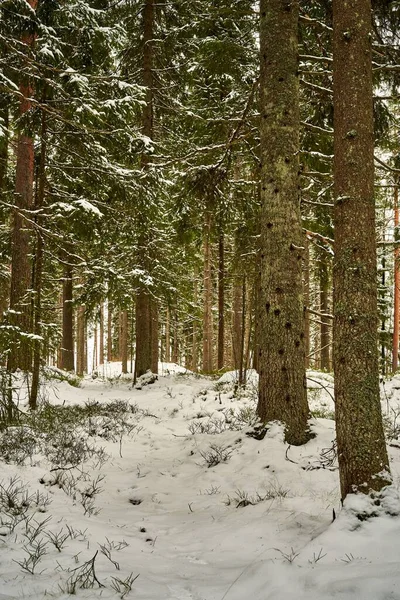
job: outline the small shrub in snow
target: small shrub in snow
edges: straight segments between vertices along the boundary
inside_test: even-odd
[[[233,505],[237,508],[245,507],[251,505],[255,505],[268,500],[272,500],[278,498],[286,498],[289,492],[290,491],[279,485],[273,485],[261,494],[258,490],[255,494],[251,495],[244,490],[237,490],[234,497],[232,499],[229,495],[224,503],[228,506]]]
[[[47,554],[47,542],[44,542],[42,538],[41,540],[36,540],[26,546],[24,546],[23,550],[28,556],[20,561],[14,560],[23,570],[33,575],[37,566],[40,562],[43,556]]]
[[[208,468],[212,467],[224,462],[227,462],[231,456],[233,451],[229,446],[220,446],[216,444],[211,444],[208,450],[204,451],[200,451],[200,455],[204,460]]]
[[[18,465],[22,465],[29,459],[32,461],[34,455],[38,447],[38,441],[37,436],[33,430],[27,426],[13,426],[5,428],[3,432],[0,433],[0,454],[6,463],[13,463]]]
[[[132,589],[133,582],[139,577],[138,573],[135,577],[132,572],[126,579],[122,579],[115,577],[111,577],[112,580],[111,585],[114,590],[119,594],[122,600]]]
[[[227,424],[225,418],[217,416],[210,418],[206,421],[194,421],[189,424],[188,428],[189,432],[193,435],[198,434],[205,434],[216,435],[221,433],[227,429]]]
[[[76,594],[78,589],[91,589],[95,587],[104,588],[104,584],[100,582],[97,576],[95,568],[95,562],[98,554],[97,550],[93,557],[82,565],[70,571],[71,574],[66,583],[64,592],[74,595]]]

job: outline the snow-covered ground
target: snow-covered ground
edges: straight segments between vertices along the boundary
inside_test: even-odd
[[[254,423],[257,377],[250,371],[247,389],[234,392],[235,373],[226,374],[218,381],[196,376],[172,364],[162,365],[157,382],[133,390],[130,376],[118,377],[120,365],[110,365],[96,378],[86,378],[79,389],[64,382],[47,381],[42,394],[51,405],[88,407],[88,418],[73,437],[73,431],[42,435],[35,433],[22,465],[13,463],[23,459],[14,448],[7,455],[3,434],[2,451],[10,462],[0,461],[0,598],[65,599],[74,594],[82,598],[134,598],[138,600],[306,600],[400,600],[400,518],[384,514],[361,523],[355,515],[354,497],[341,507],[334,446],[333,383],[331,375],[309,372],[309,402],[314,415],[310,425],[317,436],[301,448],[284,445],[281,425],[273,424],[262,441],[247,435]],[[394,378],[382,388],[382,406],[390,439],[391,468],[396,489],[399,481],[400,453],[396,420],[400,412],[400,378]],[[80,439],[88,460],[77,464],[73,450]],[[109,413],[99,416],[95,403],[108,404]],[[34,429],[25,428],[24,439],[29,439]],[[125,402],[133,408],[127,413]]]

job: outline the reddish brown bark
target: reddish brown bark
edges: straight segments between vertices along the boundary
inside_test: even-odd
[[[22,74],[20,84],[21,100],[19,109],[21,122],[23,122],[23,127],[18,133],[16,164],[15,204],[12,227],[11,285],[10,296],[11,322],[21,333],[17,344],[13,345],[9,356],[8,365],[9,370],[13,371],[18,368],[27,371],[31,370],[32,364],[32,348],[29,340],[25,334],[29,333],[32,329],[31,300],[29,292],[32,283],[31,246],[32,228],[29,220],[31,216],[29,212],[33,206],[34,158],[34,146],[32,134],[30,128],[26,125],[27,115],[31,109],[31,99],[33,92],[33,87],[28,77]],[[22,42],[27,46],[27,55],[34,46],[35,35],[29,31],[22,35]],[[31,7],[35,11],[37,4],[37,0],[28,0]]]

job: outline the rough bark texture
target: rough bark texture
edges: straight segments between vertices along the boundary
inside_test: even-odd
[[[148,370],[158,373],[158,309],[156,301],[152,298],[146,289],[141,288],[138,293],[136,308],[136,348],[135,377],[139,377]],[[154,139],[154,84],[153,61],[153,46],[155,15],[155,0],[145,0],[143,7],[143,85],[146,89],[145,102],[142,113],[142,133],[150,139]],[[141,256],[140,260],[144,269],[150,272],[151,258],[148,253],[150,244],[149,240],[150,232],[145,230],[141,234],[139,243]],[[141,167],[145,172],[148,168],[149,155],[144,152],[141,157]],[[148,227],[149,223],[145,223],[144,228]]]
[[[32,134],[26,126],[18,133],[16,165],[15,208],[13,216],[12,232],[11,279],[10,302],[10,309],[16,312],[12,313],[11,323],[23,333],[31,332],[32,323],[30,290],[32,281],[31,248],[32,227],[25,217],[30,216],[27,212],[33,208],[34,154],[34,144]],[[19,368],[26,371],[32,370],[32,349],[29,339],[25,336],[21,336],[18,344],[13,346],[10,353],[8,363],[8,369],[13,371]],[[22,118],[31,110],[31,103],[29,99],[33,92],[31,81],[22,75],[20,85],[21,99],[19,112]],[[22,40],[29,50],[34,44],[35,36],[28,32],[23,35]],[[37,5],[37,0],[29,0],[29,4],[34,11]]]
[[[379,393],[377,288],[374,188],[372,80],[371,43],[371,0],[333,0],[334,30],[333,38],[334,60],[334,209],[335,240],[334,283],[334,357],[336,425],[340,478],[342,498],[352,491],[379,490],[387,481],[385,474],[389,469],[383,431]]]
[[[308,408],[306,391],[305,360],[304,308],[302,282],[302,262],[304,250],[299,201],[299,163],[298,159],[299,141],[298,23],[299,2],[292,0],[260,0],[261,22],[260,39],[261,61],[261,96],[260,101],[261,127],[261,319],[259,368],[260,378],[258,412],[262,421],[281,420],[286,424],[286,440],[292,444],[302,444],[308,439],[307,428]]]
[[[73,275],[72,267],[66,264],[64,271],[62,305],[62,340],[61,359],[62,369],[73,372],[75,368],[74,362],[74,337],[73,333],[74,329],[73,289],[72,275]]]

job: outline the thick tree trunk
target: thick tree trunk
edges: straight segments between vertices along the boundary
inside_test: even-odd
[[[208,211],[206,214],[204,229],[203,254],[204,258],[203,280],[204,290],[204,309],[203,332],[203,372],[207,373],[211,373],[213,369],[213,340],[212,317],[212,295],[213,297],[211,254],[211,215]]]
[[[158,308],[156,302],[143,286],[138,293],[136,308],[136,346],[135,379],[148,370],[158,373]],[[149,139],[154,139],[154,84],[153,61],[153,45],[155,18],[155,0],[145,0],[143,7],[143,85],[145,89],[145,102],[142,113],[142,132]],[[150,233],[147,229],[150,223],[143,223],[144,230],[140,236],[140,259],[144,268],[149,272],[152,260],[149,254],[149,239]],[[149,156],[145,151],[141,157],[141,168],[146,172],[149,162]]]
[[[73,296],[73,270],[71,266],[67,264],[64,269],[62,306],[62,337],[61,360],[62,369],[73,372],[75,368],[74,351],[74,319]],[[68,262],[68,257],[66,259]]]
[[[19,131],[17,145],[15,196],[15,208],[13,216],[12,231],[11,275],[10,308],[13,312],[11,322],[23,334],[30,333],[32,326],[31,301],[29,294],[32,282],[31,247],[32,228],[27,218],[32,217],[29,213],[33,206],[34,156],[34,143],[32,134],[26,127],[24,131]],[[19,368],[25,371],[30,371],[32,366],[32,349],[30,341],[26,335],[21,335],[18,344],[13,345],[10,352],[8,362],[8,369],[13,371]],[[33,90],[31,83],[26,77],[22,76],[20,86],[21,97],[20,108],[20,116],[22,117],[32,109],[30,100]],[[22,38],[22,42],[28,47],[27,53],[34,46],[35,35],[31,33],[25,33]],[[31,8],[35,11],[37,4],[37,0],[28,0]]]
[[[223,233],[221,231],[219,238],[218,248],[219,252],[218,273],[218,336],[217,369],[220,370],[224,368],[225,330],[225,282],[224,237]]]
[[[378,490],[389,482],[389,466],[383,431],[379,391],[377,283],[374,189],[374,146],[372,86],[372,49],[371,0],[350,0],[344,3],[339,0],[333,0],[334,29],[333,38],[334,122],[334,213],[335,235],[334,286],[334,353],[336,428],[342,499],[350,492],[361,491],[367,493],[371,489]]]
[[[304,248],[299,201],[299,131],[298,24],[299,2],[295,0],[260,0],[261,22],[260,38],[261,60],[261,96],[260,100],[261,116],[261,277],[262,303],[260,342],[260,376],[258,414],[262,421],[281,420],[286,424],[286,441],[292,444],[302,444],[309,438],[307,422],[309,412],[306,391],[305,362],[304,306],[302,282],[302,263]]]

